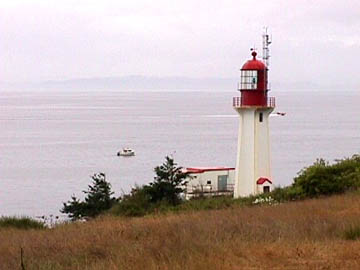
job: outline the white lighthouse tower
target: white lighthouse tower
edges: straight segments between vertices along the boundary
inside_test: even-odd
[[[266,65],[269,57],[268,52],[268,48],[265,49],[266,53],[263,58],[266,64],[256,58],[257,54],[254,50],[252,53],[252,59],[246,62],[241,69],[241,81],[239,85],[239,89],[241,96],[233,98],[233,106],[239,115],[239,122],[238,145],[235,177],[234,198],[258,194],[271,191],[273,184],[271,176],[270,153],[269,128],[269,116],[275,106],[275,97],[268,97],[268,69]],[[270,42],[267,35],[266,48]]]

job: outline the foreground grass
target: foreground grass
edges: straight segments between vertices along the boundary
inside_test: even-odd
[[[360,241],[345,240],[348,231],[360,225],[360,193],[351,193],[325,198],[286,203],[273,206],[259,206],[247,207],[235,205],[223,210],[191,211],[175,214],[158,215],[128,219],[112,217],[104,217],[85,223],[66,224],[53,229],[28,231],[16,229],[0,229],[0,269],[20,269],[20,248],[24,248],[24,262],[27,269],[172,269],[335,269],[360,269],[360,261],[358,257]]]

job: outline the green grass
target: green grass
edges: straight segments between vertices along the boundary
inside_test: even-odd
[[[0,220],[0,228],[8,228],[25,229],[23,230],[32,229],[44,229],[45,225],[41,222],[32,219],[28,217],[1,217]]]
[[[155,214],[165,214],[173,212],[177,213],[184,212],[188,212],[210,210],[217,210],[231,208],[237,206],[249,206],[253,205],[254,200],[260,196],[251,196],[243,198],[235,199],[231,196],[206,197],[196,198],[191,199],[182,201],[179,205],[170,205],[166,202],[162,202],[154,204],[150,204],[142,200],[142,196],[137,197],[133,196],[130,200],[123,202],[117,203],[107,214],[118,216],[122,216],[135,217],[150,215]],[[260,195],[263,197],[266,197],[264,195]],[[267,196],[271,195],[270,192]]]
[[[255,200],[256,196],[251,196],[244,198],[235,199],[231,196],[220,196],[218,197],[213,197],[195,198],[184,202],[172,208],[172,210],[177,211],[188,211],[211,210],[217,210],[224,209],[232,207],[236,205],[251,205],[254,200]]]

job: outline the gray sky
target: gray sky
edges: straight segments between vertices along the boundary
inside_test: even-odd
[[[179,1],[163,0],[91,0],[83,1],[55,0],[34,1],[16,0],[2,0],[0,4],[0,80],[9,82],[51,80],[132,75],[157,76],[218,77],[237,77],[241,66],[250,56],[250,47],[256,46],[261,55],[261,37],[263,26],[268,26],[273,38],[273,43],[270,47],[271,60],[270,65],[271,78],[276,81],[296,82],[303,81],[360,85],[359,67],[360,53],[360,0],[274,0],[249,1],[245,0],[183,0]]]

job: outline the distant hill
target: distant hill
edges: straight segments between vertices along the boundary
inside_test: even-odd
[[[87,90],[171,90],[225,90],[232,91],[237,89],[237,85],[240,79],[239,77],[229,78],[204,77],[202,78],[178,77],[153,77],[149,76],[131,75],[133,76],[111,77],[77,78],[66,80],[51,80],[35,82],[21,82],[13,83],[0,81],[0,90]],[[272,90],[288,91],[295,90],[342,90],[346,91],[350,90],[359,89],[360,85],[324,85],[306,81],[294,82],[283,82],[275,81],[270,84]]]
[[[153,77],[139,76],[133,75],[135,76],[114,77],[94,78],[82,78],[66,80],[51,80],[39,82],[19,83],[12,83],[0,82],[0,89],[59,89],[82,89],[97,90],[95,89],[104,90],[146,90],[150,89],[157,90],[174,90],[179,89],[200,90],[227,89],[229,90],[236,89],[238,78],[200,78],[178,77]]]

